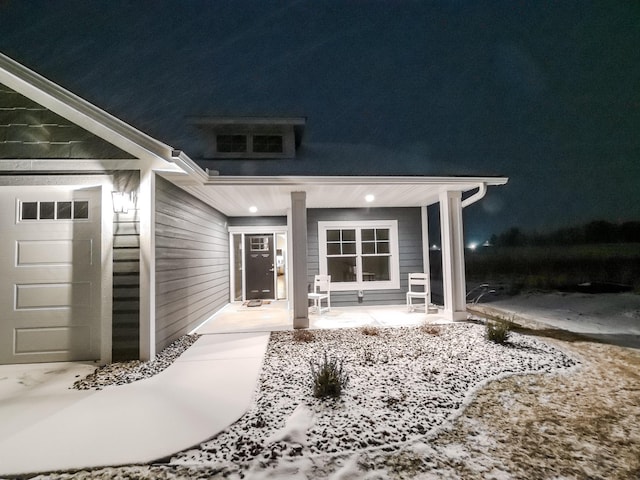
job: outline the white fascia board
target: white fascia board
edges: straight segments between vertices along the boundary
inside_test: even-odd
[[[19,93],[23,95],[123,150],[140,159],[156,163],[160,159],[163,164],[172,162],[171,154],[173,149],[115,117],[6,56],[0,53],[0,82]],[[159,168],[161,165],[153,165],[153,168]]]
[[[382,176],[209,176],[206,185],[263,185],[286,186],[323,185],[346,185],[427,185],[450,186],[452,190],[464,191],[474,189],[483,183],[490,186],[497,186],[507,184],[508,177],[459,177]]]

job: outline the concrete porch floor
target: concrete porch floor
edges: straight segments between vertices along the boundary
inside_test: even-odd
[[[420,325],[425,322],[436,324],[450,322],[438,313],[425,314],[424,309],[417,309],[410,313],[405,305],[392,305],[390,306],[366,306],[332,307],[330,311],[326,311],[320,314],[309,312],[309,329],[353,328],[367,325],[382,327]],[[240,303],[230,303],[204,323],[194,330],[195,333],[204,334],[281,331],[293,329],[292,312],[288,309],[289,305],[287,301],[272,301],[257,307],[249,307]]]

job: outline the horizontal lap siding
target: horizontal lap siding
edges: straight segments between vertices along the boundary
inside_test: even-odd
[[[158,351],[192,329],[228,303],[229,297],[229,246],[227,228],[227,219],[224,215],[165,180],[158,177],[156,184],[156,346]]]
[[[398,228],[400,283],[400,290],[373,290],[364,292],[364,305],[390,305],[405,304],[406,298],[408,272],[423,272],[421,212],[420,208],[373,208],[371,209],[311,209],[307,210],[308,238],[308,283],[312,284],[314,275],[319,274],[318,221],[355,221],[398,220]],[[343,306],[358,305],[357,292],[353,291],[331,291],[331,306]]]
[[[140,225],[139,214],[137,210],[133,209],[125,213],[114,214],[113,237],[113,288],[112,333],[112,361],[134,360],[139,358],[140,291]],[[114,184],[120,189],[128,191],[137,191],[139,184],[139,172],[124,171],[118,173],[114,178]]]

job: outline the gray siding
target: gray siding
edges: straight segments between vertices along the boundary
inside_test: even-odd
[[[160,350],[177,338],[189,331],[228,303],[229,299],[229,245],[227,229],[227,219],[224,215],[158,176],[156,184],[156,348]]]
[[[113,361],[131,360],[139,358],[140,273],[140,223],[137,210],[131,210],[127,213],[114,214],[113,261],[113,292],[112,357]],[[114,176],[114,185],[118,190],[129,191],[137,191],[139,186],[139,172],[120,172]]]
[[[91,158],[108,159],[112,158],[129,159],[133,157],[129,154],[20,94],[0,83],[0,159],[56,159],[71,158],[78,159]]]
[[[279,216],[271,217],[264,217],[248,216],[246,217],[229,217],[228,221],[230,226],[287,226],[287,217],[277,217]]]
[[[404,304],[406,300],[405,294],[407,290],[407,274],[413,272],[421,272],[423,268],[422,247],[421,214],[420,208],[374,208],[370,209],[308,209],[307,214],[308,236],[308,283],[312,284],[314,275],[319,274],[318,221],[339,221],[398,220],[399,261],[400,273],[400,290],[377,290],[364,292],[364,305],[393,305]],[[358,305],[356,291],[335,291],[331,293],[331,306],[341,306]]]

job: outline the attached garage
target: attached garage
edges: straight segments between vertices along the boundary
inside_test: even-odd
[[[101,189],[93,187],[4,186],[0,191],[0,325],[0,364],[82,360],[99,360],[101,351]]]

